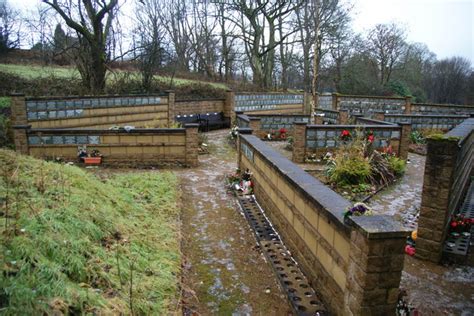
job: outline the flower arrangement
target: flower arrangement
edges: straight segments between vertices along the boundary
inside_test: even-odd
[[[226,176],[229,184],[229,187],[231,190],[238,191],[242,192],[242,194],[247,195],[253,194],[253,183],[251,179],[252,175],[248,168],[243,174],[240,169],[237,169],[235,173]]]
[[[280,128],[279,133],[279,137],[282,139],[286,139],[287,130],[284,128]]]
[[[450,235],[455,238],[459,237],[461,234],[465,235],[470,233],[471,226],[474,224],[474,218],[467,218],[463,215],[458,213],[459,214],[452,215],[451,218],[449,225],[450,229]]]
[[[368,143],[372,144],[374,142],[375,138],[373,131],[369,131],[367,134],[367,139]]]
[[[346,218],[350,216],[363,216],[361,215],[369,216],[373,214],[373,213],[372,209],[365,204],[361,202],[357,202],[359,203],[355,203],[353,207],[348,207],[345,212],[344,215],[345,219]]]
[[[347,141],[351,140],[352,136],[350,132],[351,131],[346,130],[343,130],[340,135],[340,139],[343,141]]]

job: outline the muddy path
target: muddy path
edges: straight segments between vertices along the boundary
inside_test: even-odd
[[[183,208],[182,221],[183,243],[182,248],[184,260],[183,265],[183,304],[185,315],[288,315],[291,311],[286,298],[279,286],[270,266],[256,246],[256,241],[234,198],[230,196],[225,187],[225,175],[234,171],[236,167],[236,151],[226,144],[227,130],[206,133],[209,139],[211,155],[200,155],[200,167],[174,172],[180,177],[183,194]]]

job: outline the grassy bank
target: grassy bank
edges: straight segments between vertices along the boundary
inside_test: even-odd
[[[17,314],[89,313],[102,314],[167,314],[175,310],[180,259],[179,246],[179,220],[177,180],[173,174],[152,172],[118,175],[103,181],[79,168],[40,161],[30,157],[20,156],[8,150],[0,150],[0,195],[2,206],[0,237],[1,241],[0,314],[12,315]]]

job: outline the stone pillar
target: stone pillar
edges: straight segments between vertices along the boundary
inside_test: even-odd
[[[339,124],[342,125],[348,125],[349,118],[349,114],[348,110],[340,110],[339,113]]]
[[[293,142],[292,161],[296,163],[303,163],[305,158],[306,136],[306,130],[307,126],[306,123],[302,122],[295,122],[293,125]]]
[[[347,284],[344,296],[344,315],[395,315],[398,298],[400,281],[404,263],[404,249],[406,242],[406,238],[410,232],[388,216],[355,216],[347,218],[352,227],[348,268],[346,279]]]
[[[427,144],[427,152],[424,176],[421,207],[418,223],[418,237],[416,243],[416,256],[422,259],[428,260],[437,263],[441,260],[443,244],[446,236],[446,232],[450,214],[449,204],[450,200],[450,191],[454,179],[453,175],[455,170],[457,158],[459,150],[458,141],[454,139],[444,139],[438,140],[432,139],[428,139]]]
[[[261,118],[259,117],[250,117],[249,115],[249,120],[250,120],[249,124],[249,128],[252,130],[252,134],[260,138],[264,137],[265,134],[266,133],[261,130]]]
[[[198,132],[199,124],[193,123],[191,124],[186,124],[185,127],[186,132],[185,147],[185,164],[189,167],[194,167],[198,166],[199,160],[198,162],[199,141],[198,136]]]
[[[174,92],[170,91],[168,91],[168,127],[171,127],[175,120],[176,113],[175,103],[175,96]]]
[[[412,97],[410,96],[406,96],[405,99],[405,107],[404,114],[410,114],[412,113],[411,109]]]
[[[16,150],[17,151],[23,154],[29,154],[27,131],[30,126],[28,126],[27,111],[25,95],[23,94],[11,94],[11,113],[13,132],[14,142]]]
[[[381,111],[377,112],[375,112],[374,115],[374,119],[377,120],[381,121],[385,121],[385,112]]]
[[[224,117],[229,118],[231,122],[231,126],[230,127],[234,126],[235,122],[235,116],[234,109],[235,93],[231,90],[227,90],[226,93],[225,98],[224,107],[223,111]]]
[[[311,104],[312,94],[308,92],[304,92],[303,110],[303,114],[306,115],[311,115]]]
[[[399,149],[399,157],[406,160],[408,157],[408,153],[410,141],[411,128],[411,124],[409,123],[405,123],[399,123],[401,126],[400,144]]]
[[[338,111],[338,94],[336,93],[332,93],[332,109],[336,111]]]

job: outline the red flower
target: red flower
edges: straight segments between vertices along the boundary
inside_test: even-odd
[[[343,130],[341,134],[342,137],[349,137],[350,136],[350,132],[347,130]]]
[[[280,134],[286,134],[287,132],[288,131],[284,128],[282,128],[279,130]]]
[[[373,142],[375,138],[373,134],[370,134],[367,139],[369,141],[367,142],[373,143]]]
[[[452,221],[450,224],[451,227],[453,228],[457,227],[458,223],[456,221]]]

